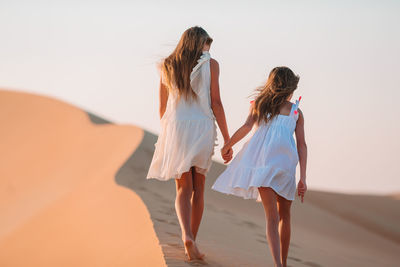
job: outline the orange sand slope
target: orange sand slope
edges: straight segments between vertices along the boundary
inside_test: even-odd
[[[97,125],[93,124],[85,112],[77,108],[59,101],[45,97],[8,91],[0,91],[0,149],[0,266],[165,266],[163,256],[148,210],[140,198],[133,192],[116,184],[114,180],[116,172],[124,162],[135,150],[143,138],[143,131],[137,127],[111,124]]]

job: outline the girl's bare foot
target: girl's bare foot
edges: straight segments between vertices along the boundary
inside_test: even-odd
[[[195,260],[199,259],[202,260],[204,256],[204,254],[200,253],[195,243],[192,239],[187,239],[184,243],[185,248],[185,252],[187,255],[189,260]]]

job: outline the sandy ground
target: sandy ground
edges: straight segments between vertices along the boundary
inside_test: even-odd
[[[292,240],[289,256],[288,265],[294,267],[309,266],[313,267],[324,266],[399,266],[400,256],[400,201],[388,196],[350,195],[309,191],[305,203],[295,200],[292,207]],[[206,255],[206,262],[211,266],[272,266],[272,260],[265,238],[265,221],[262,207],[260,203],[214,192],[210,188],[218,175],[225,168],[222,164],[214,163],[206,181],[206,196],[205,211],[198,239],[199,246]],[[157,136],[145,131],[144,138],[138,149],[125,163],[116,175],[116,182],[131,189],[141,197],[150,211],[157,235],[161,243],[168,266],[182,266],[201,265],[196,263],[190,264],[184,261],[183,247],[180,238],[180,231],[174,208],[175,187],[174,181],[162,182],[155,180],[145,180]]]
[[[50,98],[28,94],[0,90],[0,151],[0,266],[165,266],[165,262],[148,210],[138,195],[127,189],[116,184],[114,180],[115,174],[124,162],[136,149],[143,137],[143,130],[133,126],[115,125],[97,125],[91,122],[87,113],[75,107]]]
[[[165,266],[202,266],[272,266],[272,260],[265,238],[265,221],[261,203],[221,194],[210,189],[217,176],[226,167],[215,162],[206,180],[206,198],[204,218],[199,232],[198,243],[201,250],[206,253],[205,263],[189,263],[185,261],[179,227],[174,208],[175,188],[174,181],[164,182],[145,179],[154,149],[155,135],[133,126],[114,125],[99,117],[53,99],[18,93],[0,91],[0,122],[4,131],[0,132],[1,153],[0,224],[0,266],[40,266]],[[291,267],[348,266],[399,266],[400,256],[400,200],[398,195],[388,196],[349,195],[314,191],[308,191],[305,204],[294,200],[292,211],[292,240],[288,262]]]

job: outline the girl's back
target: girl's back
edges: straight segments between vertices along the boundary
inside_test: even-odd
[[[298,110],[299,101],[297,99],[295,104],[291,104],[289,115],[279,114],[270,121],[266,123],[262,122],[254,134],[251,140],[253,142],[257,142],[258,146],[262,141],[262,148],[264,151],[262,160],[268,163],[268,164],[287,171],[291,173],[295,172],[295,170],[298,160],[298,155],[295,141],[293,136],[299,115]]]

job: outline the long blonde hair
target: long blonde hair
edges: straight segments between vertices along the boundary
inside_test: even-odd
[[[255,99],[253,109],[253,113],[256,117],[256,120],[258,124],[263,121],[267,122],[271,120],[280,113],[280,109],[290,95],[296,90],[300,77],[294,74],[292,70],[287,67],[282,66],[273,68],[270,73],[267,81],[265,85],[257,89],[258,94]]]
[[[196,94],[192,89],[190,83],[190,75],[198,60],[202,54],[203,48],[205,44],[210,45],[213,40],[203,28],[196,26],[188,29],[183,33],[179,42],[172,54],[164,59],[161,66],[162,75],[164,76],[165,83],[170,90],[177,90],[179,97],[183,96],[187,99],[191,98],[196,99]]]

